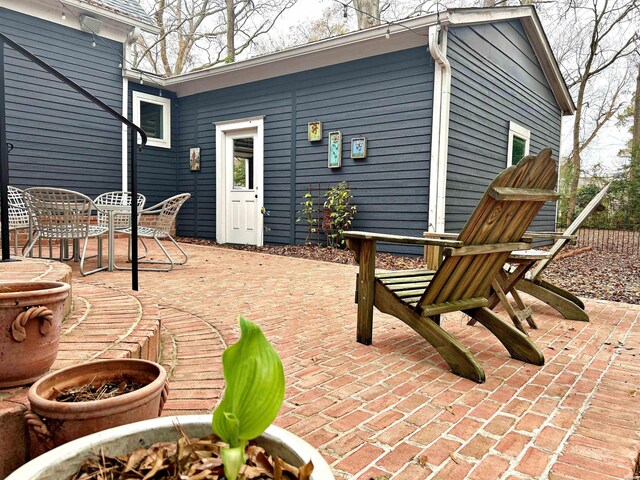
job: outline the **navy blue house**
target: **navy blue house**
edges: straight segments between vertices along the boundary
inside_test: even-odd
[[[533,7],[458,9],[407,20],[398,25],[377,27],[238,62],[168,78],[155,77],[129,68],[127,59],[140,29],[152,32],[158,30],[134,0],[50,0],[52,8],[45,8],[43,0],[26,0],[17,8],[13,2],[0,1],[0,29],[140,125],[151,139],[139,158],[139,190],[154,202],[183,191],[193,194],[179,215],[178,234],[213,239],[221,243],[262,244],[303,243],[307,227],[295,221],[303,195],[311,185],[349,181],[358,209],[353,228],[405,235],[420,235],[425,230],[458,232],[494,175],[526,154],[550,145],[558,158],[562,115],[573,114],[574,106]],[[6,48],[7,118],[8,139],[13,145],[10,182],[17,186],[52,185],[76,189],[92,196],[105,191],[127,188],[129,173],[126,147],[127,135],[122,126]],[[333,169],[329,164],[329,132],[341,132],[341,165]],[[536,224],[545,230],[554,228],[555,207],[549,204],[540,214]],[[351,139],[367,138],[367,153],[364,159],[351,158]],[[322,122],[322,140],[308,140],[308,123]]]

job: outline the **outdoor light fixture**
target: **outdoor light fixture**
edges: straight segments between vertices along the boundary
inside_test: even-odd
[[[390,38],[390,28],[388,27],[386,31],[385,38],[388,39]]]
[[[61,17],[62,21],[66,21],[67,19],[65,12],[64,11],[61,13]]]

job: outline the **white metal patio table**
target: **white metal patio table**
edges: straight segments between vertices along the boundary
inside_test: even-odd
[[[115,250],[114,246],[115,234],[115,222],[114,220],[116,215],[131,215],[131,205],[100,205],[96,207],[101,211],[107,213],[108,217],[108,271],[113,271],[115,267]]]

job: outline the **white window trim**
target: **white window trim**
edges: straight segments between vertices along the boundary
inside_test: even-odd
[[[530,130],[515,123],[511,121],[509,123],[508,146],[507,159],[507,167],[512,165],[513,141],[514,135],[525,140],[525,156],[529,155],[530,141]]]
[[[152,95],[136,91],[133,91],[132,102],[133,106],[132,111],[133,119],[133,123],[140,127],[140,102],[143,101],[145,102],[163,106],[163,139],[159,139],[148,137],[147,146],[171,149],[171,100],[168,98]],[[140,138],[138,135],[138,143],[142,143]]]

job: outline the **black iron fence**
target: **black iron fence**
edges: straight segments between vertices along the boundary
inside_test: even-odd
[[[640,219],[628,218],[621,217],[620,215],[608,215],[604,212],[599,212],[591,215],[577,232],[576,247],[580,248],[589,246],[596,250],[629,255],[640,255]],[[563,227],[559,226],[559,231],[564,231]]]

